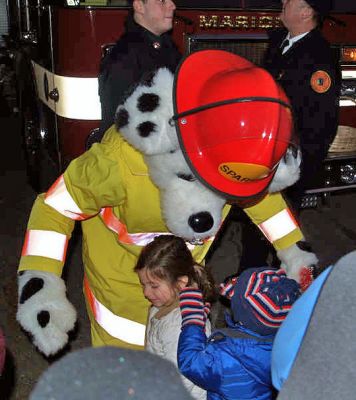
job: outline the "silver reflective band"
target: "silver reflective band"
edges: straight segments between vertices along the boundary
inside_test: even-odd
[[[285,209],[274,215],[267,220],[260,224],[258,226],[268,240],[272,243],[281,238],[289,234],[294,230],[298,228],[298,226],[295,221],[293,217],[288,209]]]
[[[22,251],[22,256],[37,256],[49,258],[60,261],[60,262],[64,262],[68,243],[68,239],[66,235],[54,231],[44,230],[29,230],[26,232],[25,241]]]
[[[102,304],[93,296],[95,311],[95,318],[98,324],[108,333],[112,336],[127,343],[133,344],[135,345],[144,346],[145,335],[145,331],[146,327],[142,324],[122,317],[120,317],[114,314]]]
[[[48,205],[63,215],[74,220],[79,220],[86,219],[82,211],[78,206],[68,191],[66,187],[63,175],[61,175],[57,180],[51,187],[47,192],[45,198],[44,203]]]
[[[31,63],[35,74],[37,94],[40,100],[59,116],[72,119],[85,120],[101,120],[101,108],[98,93],[98,82],[97,78],[85,78],[61,76],[53,73],[34,62]],[[58,92],[58,102],[52,100],[48,95],[55,87]],[[45,80],[48,84],[48,90],[45,86]],[[48,93],[46,94],[47,89]]]

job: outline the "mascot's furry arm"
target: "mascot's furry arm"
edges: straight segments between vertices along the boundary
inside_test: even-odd
[[[288,276],[296,280],[300,283],[302,290],[307,289],[313,279],[313,274],[314,266],[319,262],[316,256],[313,252],[310,245],[302,238],[301,240],[284,249],[277,250],[277,255],[282,263],[282,268],[286,269]],[[300,173],[301,153],[299,149],[291,147],[289,147],[286,153],[280,162],[274,177],[269,187],[269,192],[272,193],[279,192],[292,185],[299,179]]]
[[[304,237],[298,225],[279,192],[266,195],[260,202],[250,206],[244,207],[245,212],[260,229],[277,251],[277,255],[282,262],[282,266],[286,271],[288,276],[296,280],[301,284],[302,290],[305,290],[310,284],[313,278],[313,268],[318,261],[316,256],[305,241]]]
[[[68,340],[68,332],[74,328],[76,319],[76,312],[71,303],[67,300],[65,284],[60,277],[65,259],[66,248],[74,226],[74,221],[62,215],[45,203],[45,195],[41,194],[37,197],[31,212],[20,262],[18,278],[18,304],[17,319],[20,324],[31,336],[34,343],[39,350],[47,356],[55,354],[65,346]]]
[[[76,221],[80,221],[96,216],[102,207],[117,204],[124,195],[124,189],[120,190],[120,185],[112,187],[103,177],[113,177],[113,182],[117,183],[116,176],[118,167],[106,153],[107,147],[97,145],[71,162],[66,171],[57,180],[47,192],[39,195],[32,208],[28,224],[20,261],[18,282],[19,288],[19,298],[17,319],[22,326],[32,337],[35,344],[41,352],[48,356],[57,353],[68,342],[68,332],[75,326],[76,312],[66,297],[65,284],[60,277],[66,258],[66,250]],[[100,167],[100,174],[94,174]]]

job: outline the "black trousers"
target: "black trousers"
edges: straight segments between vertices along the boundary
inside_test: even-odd
[[[242,250],[239,269],[239,274],[246,269],[267,266],[278,268],[281,262],[277,258],[275,249],[265,237],[261,231],[249,218],[241,208],[235,207],[233,211],[233,217],[239,220],[241,224],[242,233],[241,237],[242,243]]]

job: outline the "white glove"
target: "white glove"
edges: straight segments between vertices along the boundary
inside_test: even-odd
[[[277,251],[277,255],[281,262],[281,268],[285,269],[289,278],[295,279],[300,285],[302,291],[305,291],[313,281],[313,274],[315,267],[318,263],[318,259],[314,253],[311,250],[306,241],[301,241],[285,249]]]
[[[66,293],[66,288],[63,280],[53,273],[34,270],[28,270],[19,274],[18,284],[19,288],[19,301],[17,315],[17,319],[23,329],[31,334],[35,346],[43,353],[47,356],[55,354],[67,344],[68,340],[68,332],[73,329],[76,321],[76,311],[71,303],[67,300]]]

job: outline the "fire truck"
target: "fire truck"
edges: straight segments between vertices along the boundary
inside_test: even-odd
[[[60,174],[72,159],[84,152],[97,133],[101,116],[97,77],[101,59],[124,31],[124,23],[130,8],[126,0],[17,0],[9,3],[10,33],[16,42],[15,59],[19,108],[22,121],[23,146],[25,152],[29,181],[37,191],[45,190],[56,176]],[[282,26],[279,17],[281,0],[176,0],[177,9],[172,34],[175,42],[184,55],[205,48],[225,49],[240,55],[259,65],[268,44],[268,30]],[[306,205],[315,205],[318,198],[328,196],[334,191],[356,188],[356,4],[348,0],[337,0],[330,18],[325,21],[323,30],[333,49],[342,69],[342,87],[340,99],[340,123],[337,135],[324,164],[324,169],[306,196]]]

